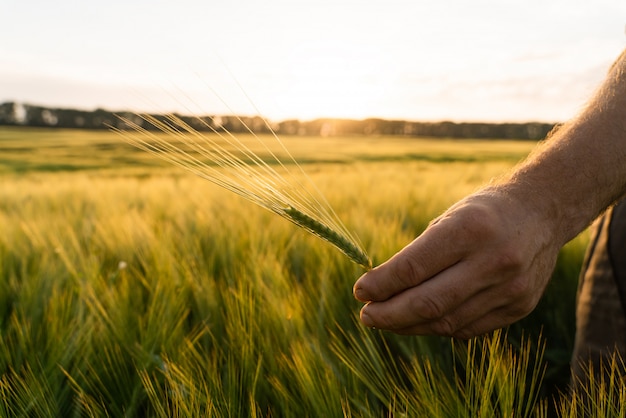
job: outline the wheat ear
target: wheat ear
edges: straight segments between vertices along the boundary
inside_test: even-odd
[[[352,260],[369,271],[372,267],[371,261],[365,252],[356,244],[352,240],[348,238],[308,215],[291,206],[284,210],[284,212],[286,218],[302,228],[330,243],[340,250]]]
[[[125,129],[111,127],[131,144],[198,175],[259,205],[279,215],[333,245],[355,262],[368,270],[372,268],[372,263],[356,237],[347,229],[328,203],[265,120],[274,140],[278,142],[289,159],[289,163],[299,169],[305,180],[306,184],[287,168],[286,164],[273,153],[268,145],[248,127],[242,119],[238,118],[255,140],[260,142],[281,171],[275,169],[230,132],[217,130],[203,117],[195,120],[213,134],[200,132],[179,117],[172,114],[159,118],[145,114],[137,114],[130,117],[118,116]],[[143,125],[155,127],[165,135],[161,135],[148,129]]]

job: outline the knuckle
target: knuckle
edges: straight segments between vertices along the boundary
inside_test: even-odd
[[[430,296],[424,296],[418,304],[417,308],[417,312],[419,316],[427,320],[434,320],[443,319],[446,312],[443,303],[439,300]]]
[[[400,288],[406,288],[411,287],[418,283],[420,279],[419,278],[423,276],[424,270],[419,261],[411,257],[401,257],[398,262],[395,269],[392,274],[394,279]]]
[[[493,260],[494,264],[496,270],[503,271],[503,270],[510,271],[520,269],[524,262],[524,258],[521,250],[519,247],[511,245],[505,248],[501,248],[499,252],[493,256]]]
[[[467,212],[466,216],[471,222],[470,224],[479,226],[483,227],[480,229],[489,228],[493,223],[493,214],[491,210],[486,206],[482,204],[475,204],[470,206]]]
[[[517,320],[525,317],[533,311],[536,305],[533,299],[528,297],[524,298],[521,298],[511,305],[510,305],[508,309],[508,313],[512,320]]]
[[[530,283],[523,275],[514,279],[507,284],[507,289],[509,296],[514,302],[519,303],[528,297],[531,291]]]
[[[444,336],[454,336],[457,332],[457,328],[454,322],[451,318],[447,317],[440,318],[432,324],[431,328],[434,334]]]
[[[462,219],[462,223],[458,226],[466,233],[465,236],[472,237],[490,236],[496,233],[497,229],[494,223],[493,213],[482,205],[471,205],[464,210],[464,215]]]

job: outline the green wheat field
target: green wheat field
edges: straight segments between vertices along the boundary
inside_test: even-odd
[[[362,327],[357,320],[360,304],[352,298],[352,284],[364,271],[330,245],[241,198],[130,146],[112,132],[13,128],[0,128],[0,417],[411,417],[624,416],[626,400],[625,387],[612,380],[596,381],[574,393],[568,392],[570,355],[574,337],[574,314],[577,279],[588,238],[586,232],[563,248],[552,281],[540,305],[529,317],[505,330],[465,342],[436,337],[402,337]],[[417,236],[433,218],[457,200],[505,172],[529,153],[534,142],[425,139],[398,137],[282,137],[286,145],[347,226],[358,235],[375,265],[385,260]]]

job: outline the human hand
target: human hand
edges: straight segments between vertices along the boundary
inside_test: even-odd
[[[493,187],[474,194],[456,204],[429,225],[424,233],[386,262],[363,275],[354,285],[354,296],[367,304],[361,309],[361,320],[366,326],[389,330],[399,334],[432,334],[468,338],[505,326],[524,317],[535,308],[550,278],[560,247],[565,243],[557,238],[556,226],[560,221],[533,206],[530,199],[512,197],[510,193]]]

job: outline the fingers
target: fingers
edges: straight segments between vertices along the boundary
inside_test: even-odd
[[[465,262],[461,262],[437,275],[432,279],[399,293],[384,301],[367,303],[362,309],[361,314],[362,322],[367,326],[384,329],[397,330],[414,327],[427,333],[438,333],[429,328],[441,318],[445,318],[458,307],[465,306],[468,300],[476,297],[493,284],[487,281],[472,280],[474,269]],[[467,316],[468,320],[474,320],[483,313],[461,312],[473,316]],[[443,334],[447,330],[444,325]]]
[[[505,307],[501,307],[490,312],[472,323],[467,325],[455,332],[453,336],[460,339],[468,339],[485,334],[494,330],[506,327],[517,320],[521,319],[521,317],[511,316],[509,311]]]
[[[393,330],[394,333],[406,335],[436,335],[452,337],[465,340],[488,333],[497,329],[503,328],[527,315],[520,316],[512,315],[507,307],[499,307],[487,313],[473,322],[464,325],[452,332],[438,332],[445,328],[432,328],[430,332],[424,332],[422,328],[417,327],[400,330]]]
[[[494,315],[497,319],[499,310],[494,310],[478,320],[472,323],[464,325],[462,328],[455,329],[453,324],[445,320],[448,318],[442,318],[440,325],[429,324],[397,330],[391,330],[391,332],[401,335],[435,335],[455,338],[465,340],[482,335],[497,329],[507,326],[509,322],[503,320],[497,321],[493,320]],[[454,329],[454,331],[447,331],[450,329]]]
[[[355,284],[353,289],[354,297],[363,302],[386,300],[404,290],[420,284],[461,260],[466,251],[463,246],[450,245],[456,241],[456,231],[450,223],[441,221],[431,226],[423,234],[386,262],[377,267],[360,277]]]
[[[417,288],[410,289],[414,294],[416,304],[408,305],[396,304],[406,292],[387,301],[370,303],[362,309],[362,321],[366,325],[389,330],[399,334],[414,335],[436,335],[449,336],[466,339],[503,327],[526,316],[536,306],[537,300],[533,298],[528,298],[507,294],[504,286],[495,284],[486,288],[478,286],[473,287],[473,292],[458,298],[448,297],[450,310],[437,314],[433,310],[429,314],[417,313],[426,306],[433,306],[433,298],[426,305],[418,301],[421,288],[440,279],[427,282]]]

